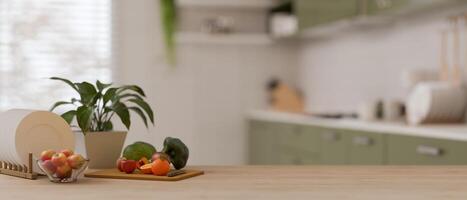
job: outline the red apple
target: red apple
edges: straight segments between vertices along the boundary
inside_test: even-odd
[[[57,168],[52,162],[51,160],[47,160],[42,163],[42,167],[49,173],[52,174],[56,172]]]
[[[116,165],[119,171],[122,172],[123,172],[122,165],[122,161],[127,160],[125,157],[123,157],[119,158],[116,162]]]
[[[46,151],[42,151],[42,153],[40,155],[40,160],[44,161],[49,160],[53,157],[52,156],[56,153],[54,150],[44,150]]]
[[[72,173],[72,169],[71,168],[68,164],[63,164],[65,165],[58,166],[56,170],[56,173],[55,173],[57,177],[62,179],[65,178],[71,177]]]
[[[74,152],[72,150],[68,149],[64,149],[60,151],[61,153],[65,154],[66,157],[68,157],[74,154]]]
[[[167,154],[160,152],[156,152],[158,153],[154,153],[151,159],[153,162],[158,159],[160,159],[169,160],[169,156]]]
[[[121,167],[123,171],[124,172],[128,174],[133,173],[135,170],[137,166],[136,163],[136,161],[132,160],[123,160],[121,163]]]
[[[51,159],[52,163],[58,167],[67,164],[67,156],[66,158],[65,154],[61,153],[57,153],[53,155]]]
[[[79,154],[76,154],[69,156],[67,159],[69,166],[73,169],[78,169],[82,167],[82,166],[85,162],[85,161],[84,157]]]

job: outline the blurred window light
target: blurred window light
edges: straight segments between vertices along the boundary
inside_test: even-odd
[[[48,80],[49,77],[58,76],[77,81],[94,81],[98,79],[104,82],[110,82],[112,77],[113,54],[112,33],[112,0],[0,0],[0,110],[15,108],[47,109],[55,102],[59,100],[68,100],[73,96],[77,96],[72,89],[60,82]]]

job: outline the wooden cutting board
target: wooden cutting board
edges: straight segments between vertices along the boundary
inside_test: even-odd
[[[144,174],[136,172],[132,174],[127,174],[123,172],[121,172],[116,169],[105,169],[87,173],[84,174],[85,177],[96,178],[120,179],[142,180],[163,181],[177,181],[186,179],[204,174],[204,171],[200,170],[197,170],[183,169],[186,173],[178,175],[173,177],[161,176],[157,176],[150,174]]]

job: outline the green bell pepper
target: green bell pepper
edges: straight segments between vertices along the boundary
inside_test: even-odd
[[[186,166],[188,159],[189,155],[189,151],[187,147],[179,138],[166,137],[163,144],[164,146],[162,152],[168,155],[170,160],[170,161],[175,168],[176,170],[181,169]]]

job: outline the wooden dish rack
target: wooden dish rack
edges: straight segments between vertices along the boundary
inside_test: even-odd
[[[0,161],[0,174],[2,174],[17,177],[34,180],[37,179],[38,174],[34,172],[33,171],[33,157],[32,153],[29,153],[27,166],[25,165],[21,165],[8,162],[4,161]]]

